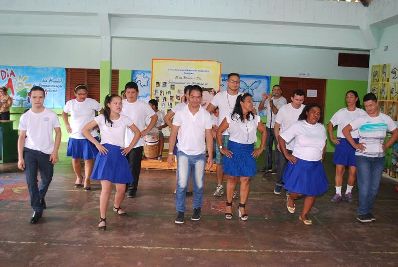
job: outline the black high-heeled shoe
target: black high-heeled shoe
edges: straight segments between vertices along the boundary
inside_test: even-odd
[[[225,212],[225,219],[230,220],[233,218],[233,214],[231,213],[229,213]],[[228,202],[227,200],[226,205],[227,207],[231,207],[232,206],[232,202]]]
[[[248,219],[248,214],[244,213],[245,214],[242,214],[240,208],[245,208],[245,204],[241,203],[239,203],[238,211],[239,213],[239,218],[243,221],[247,221]]]
[[[101,218],[100,216],[100,220],[98,225],[98,229],[101,230],[106,230],[106,218]]]

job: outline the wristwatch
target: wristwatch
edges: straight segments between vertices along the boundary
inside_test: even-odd
[[[222,149],[224,147],[221,145],[220,144],[219,149]]]

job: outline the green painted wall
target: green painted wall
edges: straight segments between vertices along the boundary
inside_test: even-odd
[[[363,96],[367,93],[367,89],[368,81],[338,80],[327,80],[326,85],[326,92],[324,121],[325,127],[330,120],[334,113],[341,108],[345,107],[345,93],[349,90],[353,90],[357,91],[362,105],[362,100]],[[327,152],[334,152],[334,146],[328,139],[327,146]]]
[[[131,81],[131,77],[132,71],[130,70],[119,70],[119,87],[118,85],[119,91],[119,95],[123,89],[124,90],[126,83]]]
[[[101,61],[100,64],[100,101],[98,102],[103,103],[104,101],[106,96],[111,93],[111,79],[112,75],[111,62],[109,61]]]

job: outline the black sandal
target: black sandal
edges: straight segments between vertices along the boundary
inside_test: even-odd
[[[128,214],[120,207],[116,208],[117,207],[113,207],[113,211],[119,215],[121,216],[126,215]]]
[[[101,218],[100,216],[100,220],[98,225],[98,229],[101,230],[106,230],[106,218]]]
[[[227,213],[226,211],[225,215],[225,219],[230,220],[232,219],[233,215],[232,213]],[[226,206],[229,207],[231,206],[232,208],[232,202],[226,202]]]
[[[239,214],[239,218],[243,221],[247,221],[248,219],[248,214],[244,213],[244,214],[241,213],[240,208],[245,208],[245,204],[239,203],[239,209],[238,207]]]

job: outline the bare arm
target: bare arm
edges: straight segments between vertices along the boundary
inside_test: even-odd
[[[51,154],[50,156],[50,160],[54,165],[57,161],[58,163],[58,154],[59,148],[61,141],[61,129],[60,127],[56,127],[55,129],[54,127],[55,134],[54,149]]]
[[[101,154],[106,154],[108,150],[97,141],[91,134],[91,130],[99,125],[97,123],[95,120],[92,120],[92,121],[86,124],[82,130],[82,133],[86,139],[87,139],[94,144]]]
[[[267,131],[263,123],[260,121],[258,124],[257,129],[261,134],[261,140],[260,147],[259,147],[253,151],[252,155],[256,158],[263,152],[265,147],[267,135]]]
[[[140,130],[138,129],[134,123],[128,127],[132,130],[133,134],[134,132],[134,137],[128,147],[122,149],[122,153],[123,155],[127,155],[134,147],[140,138],[140,134],[141,134]]]
[[[330,121],[327,126],[327,128],[330,140],[335,144],[339,144],[339,143],[338,139],[334,136],[333,129],[334,128],[332,123]]]
[[[66,127],[68,133],[71,133],[72,131],[71,127],[70,126],[68,118],[68,113],[63,112],[62,115],[62,117]]]
[[[216,108],[216,106],[212,105],[214,104],[209,103],[206,109],[210,114],[212,114]]]
[[[146,129],[144,129],[141,133],[141,137],[143,137],[148,134],[149,131],[152,130],[152,129],[156,124],[158,118],[159,117],[155,114],[151,116],[151,120],[149,124]]]
[[[213,142],[212,129],[206,129],[205,132],[206,142],[208,154],[207,164],[207,166],[209,170],[212,166],[213,162]]]
[[[221,146],[223,145],[222,138],[222,134],[225,130],[229,128],[229,125],[226,119],[225,117],[218,128],[216,137],[218,146],[220,147],[221,145],[220,152],[220,153],[230,158],[231,158],[233,153],[231,151],[224,147]]]
[[[396,129],[392,131],[392,135],[388,141],[384,144],[384,148],[385,150],[392,146],[397,140],[398,138],[398,130],[396,127]]]
[[[171,130],[172,126],[172,120],[175,114],[171,109],[165,116],[164,118],[165,122],[170,128]]]
[[[349,143],[350,143],[353,148],[357,150],[364,151],[365,149],[366,148],[364,144],[360,143],[356,143],[351,134],[352,128],[351,124],[349,124],[343,128],[342,132],[345,137]]]
[[[25,143],[26,135],[26,131],[21,130],[19,131],[18,144],[18,168],[22,170],[26,169],[25,168],[25,164],[23,156],[23,151]]]
[[[280,136],[278,136],[278,145],[280,149],[280,150],[284,155],[287,160],[293,164],[295,164],[297,162],[297,158],[293,156],[293,155],[289,153],[286,147],[286,141]]]
[[[268,98],[268,95],[264,93],[262,95],[262,99],[259,105],[258,110],[259,111],[261,111],[265,109],[265,102]]]
[[[171,131],[169,139],[169,149],[167,161],[168,161],[169,167],[171,167],[171,166],[174,161],[174,157],[173,153],[176,142],[177,134],[180,127],[180,126],[172,125],[171,130]]]

